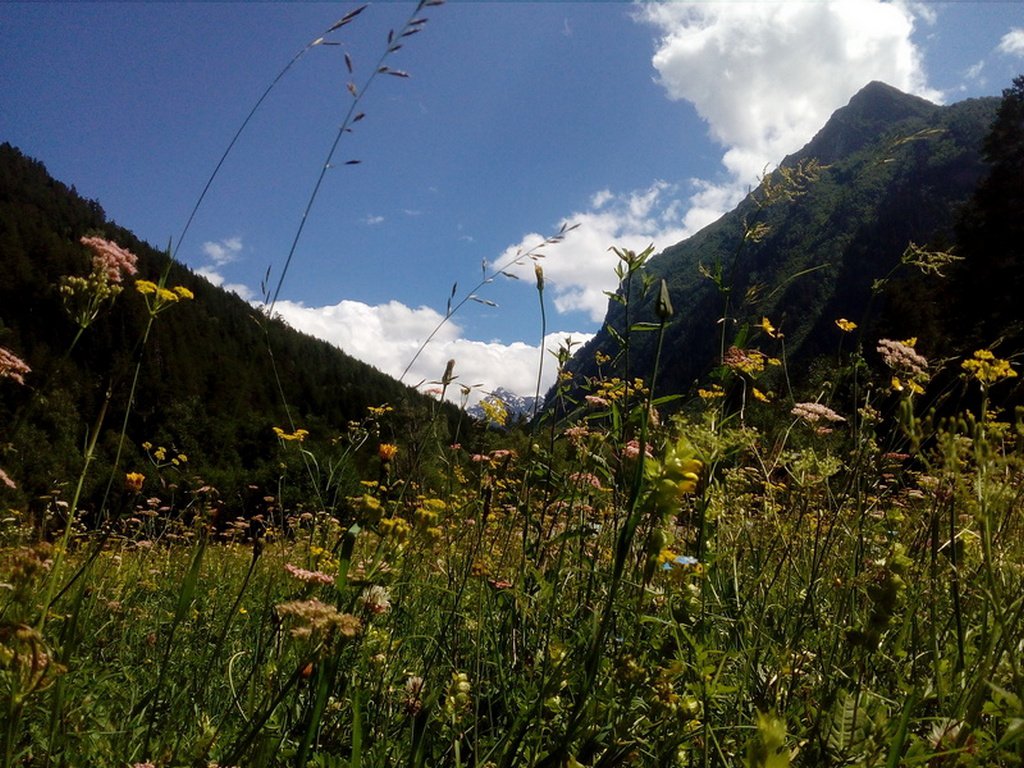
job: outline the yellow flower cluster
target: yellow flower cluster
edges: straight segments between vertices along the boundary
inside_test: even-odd
[[[280,440],[302,442],[309,434],[308,430],[302,429],[301,428],[292,433],[286,433],[281,427],[274,426],[273,430],[275,434]]]
[[[962,363],[962,368],[970,376],[974,378],[984,386],[992,384],[1002,379],[1012,378],[1018,375],[1007,360],[996,358],[990,350],[982,349],[974,352],[972,359],[966,360]]]
[[[836,326],[843,332],[851,332],[857,328],[857,324],[845,318],[840,318],[835,321]]]
[[[485,419],[489,422],[499,426],[503,426],[507,423],[508,413],[507,409],[502,401],[493,397],[490,397],[482,399],[479,404],[484,413]]]
[[[191,300],[195,298],[193,292],[184,286],[175,286],[170,289],[151,281],[139,279],[135,283],[135,288],[137,292],[144,296],[151,316],[154,316],[174,304],[182,300]]]
[[[595,395],[600,398],[612,402],[622,399],[628,395],[638,396],[642,396],[646,395],[648,390],[642,378],[636,378],[631,382],[627,382],[617,377],[612,378],[599,382],[597,388]]]
[[[125,482],[126,490],[131,493],[139,493],[142,489],[145,477],[142,473],[134,472],[126,473]]]

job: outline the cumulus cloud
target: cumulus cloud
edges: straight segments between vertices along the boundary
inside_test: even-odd
[[[1024,57],[1024,28],[1013,28],[1002,37],[998,46],[998,50],[1002,53],[1015,56]]]
[[[229,283],[225,282],[225,278],[214,268],[208,266],[195,269],[194,273],[203,277],[215,286],[234,293],[246,301],[251,301],[255,296],[254,292],[248,286],[238,283]]]
[[[555,307],[559,312],[584,311],[593,322],[601,322],[609,303],[605,292],[616,288],[614,268],[619,258],[609,250],[613,246],[641,251],[651,244],[660,250],[683,239],[693,232],[684,225],[680,203],[680,192],[675,186],[659,180],[648,188],[618,195],[604,189],[591,197],[590,207],[566,217],[563,223],[579,225],[576,229],[568,233],[563,242],[538,252],[544,256],[538,260],[544,270],[546,289],[553,293]],[[507,249],[493,262],[494,266],[506,265],[544,240],[544,236],[533,232]],[[508,270],[523,278],[532,287],[532,263],[527,257]]]
[[[208,241],[203,243],[202,248],[203,253],[216,267],[220,267],[238,260],[242,250],[242,242],[240,237],[233,237],[219,241]]]
[[[254,293],[248,286],[238,283],[227,283],[222,272],[223,267],[240,259],[243,249],[243,245],[241,237],[236,236],[217,241],[207,241],[202,244],[201,250],[209,263],[194,269],[195,273],[205,278],[214,285],[235,293],[242,298],[250,302],[254,297]]]
[[[311,307],[298,302],[279,301],[273,310],[294,328],[332,343],[351,355],[396,378],[400,377],[421,346],[443,319],[443,315],[425,305],[414,309],[396,301],[378,305],[370,305],[357,301],[345,300],[335,305]],[[423,382],[425,388],[442,376],[449,358],[455,360],[456,384],[472,387],[468,404],[473,404],[499,386],[520,394],[532,394],[536,387],[540,353],[540,347],[520,342],[506,344],[463,338],[465,330],[452,320],[443,325],[416,360],[403,380],[411,386]],[[583,344],[592,337],[589,333],[552,333],[545,338],[544,350],[556,351],[566,335]],[[542,392],[554,383],[556,365],[552,355],[545,355],[542,382]],[[461,398],[461,386],[452,386],[447,396],[455,402]]]
[[[722,160],[727,179],[703,182],[691,204],[686,224],[690,229],[711,221],[734,206],[762,172],[805,144],[832,114],[866,84],[874,79],[934,101],[942,101],[942,94],[928,87],[920,53],[911,38],[916,18],[934,22],[921,4],[875,0],[834,0],[829,2],[645,3],[638,7],[637,18],[653,25],[660,32],[652,62],[670,99],[690,101],[707,124],[710,136],[725,148]]]

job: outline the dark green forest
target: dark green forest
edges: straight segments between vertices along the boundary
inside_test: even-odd
[[[308,429],[311,442],[329,446],[352,422],[366,418],[368,406],[392,405],[411,432],[430,419],[436,403],[326,343],[300,333],[264,315],[237,296],[217,288],[107,219],[101,206],[49,176],[44,166],[5,142],[0,149],[0,343],[32,366],[24,386],[0,387],[0,464],[19,486],[17,490],[0,488],[6,503],[46,504],[69,478],[80,474],[86,436],[109,398],[100,433],[94,480],[83,497],[94,504],[111,472],[135,366],[142,359],[134,404],[130,409],[120,469],[160,475],[161,483],[216,487],[227,504],[244,509],[249,498],[262,499],[282,472],[279,446],[272,427]],[[89,255],[78,240],[84,235],[100,235],[139,255],[139,278],[187,287],[195,297],[160,314],[144,347],[140,346],[148,315],[143,296],[128,287],[70,347],[78,329],[65,310],[58,287],[61,276],[89,274]],[[151,452],[162,445],[170,456],[187,455],[188,462],[158,467]],[[444,420],[457,419],[456,412],[445,409]]]

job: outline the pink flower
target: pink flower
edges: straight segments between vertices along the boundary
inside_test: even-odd
[[[306,583],[321,584],[329,585],[334,583],[335,580],[333,576],[319,571],[312,571],[300,568],[291,564],[285,564],[284,568],[289,574],[298,580]]]
[[[589,406],[594,407],[606,407],[609,405],[609,401],[605,398],[594,395],[586,395],[584,399]]]
[[[636,459],[639,455],[640,449],[638,440],[635,439],[628,442],[623,448],[623,454],[625,458],[632,459]],[[645,445],[645,456],[648,458],[653,458],[653,454],[650,445]]]
[[[0,470],[0,484],[5,485],[11,489],[15,489],[18,487],[14,482],[6,473],[1,467]]]
[[[6,348],[0,346],[0,378],[8,378],[12,379],[18,383],[24,385],[24,375],[31,371],[30,367],[21,359]]]
[[[93,251],[93,271],[104,274],[110,283],[121,283],[123,275],[133,275],[137,273],[137,256],[129,251],[108,240],[98,237],[82,237],[79,241]]]
[[[588,485],[593,488],[599,490],[602,488],[600,480],[594,474],[587,472],[577,472],[570,475],[569,479],[573,483],[581,485]]]

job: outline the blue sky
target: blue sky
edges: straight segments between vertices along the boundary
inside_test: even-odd
[[[615,260],[608,247],[670,246],[733,207],[765,167],[801,147],[863,84],[876,79],[941,103],[1001,92],[1024,67],[1024,5],[1016,2],[936,3],[845,0],[839,2],[499,3],[454,1],[422,13],[429,21],[385,62],[410,77],[377,77],[358,104],[367,117],[344,135],[310,214],[275,308],[290,322],[397,376],[443,315],[454,282],[457,302],[491,269],[569,222],[581,226],[543,258],[550,348],[563,332],[583,341],[599,327]],[[177,239],[204,184],[252,105],[288,61],[357,3],[5,3],[0,6],[0,137],[45,163],[51,174],[101,203],[110,217],[160,248]],[[256,302],[266,270],[278,279],[305,205],[351,100],[346,83],[362,84],[386,46],[388,29],[401,29],[414,5],[373,3],[358,17],[306,52],[271,92],[227,159],[177,253],[181,262]],[[405,378],[409,383],[438,377],[452,357],[461,383],[477,385],[472,398],[499,385],[530,394],[536,380],[541,330],[532,264],[523,265],[519,281],[501,277],[476,292],[497,308],[471,301],[447,323]]]

